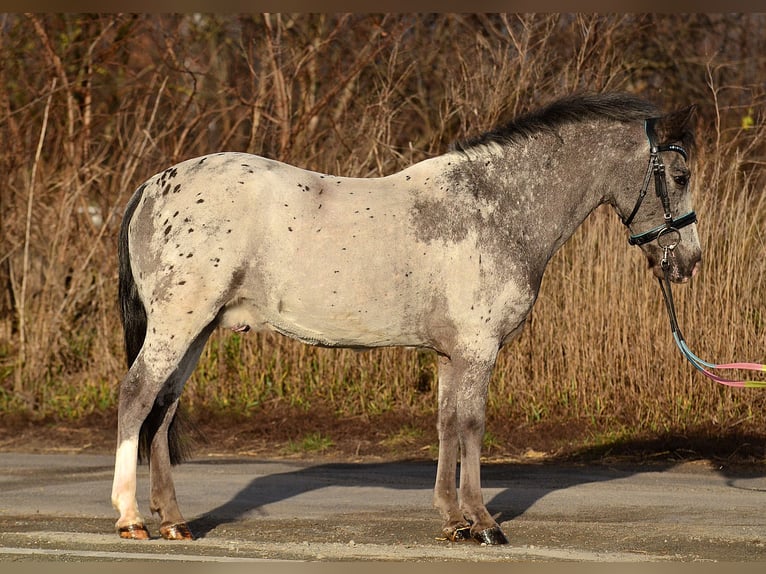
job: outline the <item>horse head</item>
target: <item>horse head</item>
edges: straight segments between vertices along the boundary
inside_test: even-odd
[[[648,142],[644,156],[648,162],[642,187],[636,199],[634,191],[628,191],[615,205],[632,234],[629,241],[642,249],[654,274],[661,279],[667,271],[670,280],[679,283],[687,282],[698,271],[701,259],[701,249],[696,228],[696,215],[693,209],[690,187],[691,171],[689,164],[689,152],[693,146],[694,140],[691,126],[694,106],[664,116],[647,119],[644,126]]]

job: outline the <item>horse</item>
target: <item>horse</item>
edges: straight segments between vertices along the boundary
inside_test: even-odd
[[[151,538],[136,501],[137,463],[149,460],[151,512],[158,514],[163,539],[190,539],[194,537],[180,511],[170,468],[183,460],[183,438],[176,423],[180,395],[211,332],[218,327],[242,331],[272,330],[311,345],[364,349],[393,346],[431,349],[438,359],[438,458],[433,503],[441,515],[443,536],[452,541],[468,539],[487,544],[506,544],[509,539],[485,507],[481,491],[480,462],[489,381],[500,349],[520,333],[535,302],[548,261],[598,205],[609,204],[629,230],[631,243],[640,246],[654,275],[683,284],[699,270],[701,252],[691,200],[688,155],[694,144],[693,105],[667,114],[647,100],[627,93],[579,93],[566,96],[473,138],[458,141],[445,152],[384,177],[341,177],[307,170],[259,156],[235,152],[216,153],[183,161],[147,179],[128,201],[119,232],[119,300],[129,369],[120,384],[112,504],[120,514],[115,527],[122,538]]]

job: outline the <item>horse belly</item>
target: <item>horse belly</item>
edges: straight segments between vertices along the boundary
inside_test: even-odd
[[[254,243],[261,251],[258,273],[265,290],[262,310],[265,322],[273,329],[306,342],[328,346],[370,347],[389,346],[415,346],[425,343],[421,318],[432,288],[416,283],[424,281],[429,268],[425,251],[416,249],[407,224],[409,204],[390,189],[384,194],[373,194],[363,187],[355,187],[346,195],[337,189],[327,189],[321,196],[308,193],[284,193],[280,200],[270,202],[268,212],[263,218],[264,226]]]
[[[284,292],[275,297],[271,296],[266,302],[243,299],[228,305],[221,317],[221,325],[235,330],[250,327],[259,330],[272,330],[308,344],[331,347],[347,347],[368,348],[386,346],[418,346],[426,343],[420,333],[414,318],[408,321],[404,312],[397,312],[389,306],[385,308],[374,305],[358,306],[338,305],[330,302],[332,298],[322,301],[314,296],[310,297]]]

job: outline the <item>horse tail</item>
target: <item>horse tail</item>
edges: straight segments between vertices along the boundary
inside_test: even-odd
[[[118,289],[125,348],[128,367],[132,366],[143,346],[147,329],[147,316],[144,304],[139,295],[132,269],[128,241],[129,225],[147,184],[143,184],[135,193],[127,205],[120,228],[118,245],[119,275]],[[149,414],[142,424],[139,435],[139,449],[138,456],[140,463],[149,461],[152,440],[164,418],[167,408],[155,402]],[[184,439],[184,418],[177,408],[168,430],[168,444],[171,464],[179,464],[190,456],[189,442]]]
[[[128,239],[129,225],[135,211],[143,193],[145,185],[137,190],[127,205],[120,229],[118,247],[119,269],[119,283],[118,287],[121,317],[123,328],[125,347],[128,367],[132,366],[143,345],[146,333],[147,323],[146,310],[138,292],[131,266]]]

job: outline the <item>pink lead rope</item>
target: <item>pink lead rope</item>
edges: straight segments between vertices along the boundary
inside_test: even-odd
[[[660,285],[670,320],[674,340],[682,353],[695,368],[714,381],[720,384],[732,387],[745,388],[766,388],[766,381],[750,380],[731,380],[712,373],[709,369],[724,370],[745,370],[766,372],[766,365],[756,363],[740,362],[721,364],[715,364],[702,360],[690,350],[685,341],[679,327],[674,305],[669,277],[669,267],[666,255],[662,262],[664,273],[664,279],[659,279]]]

